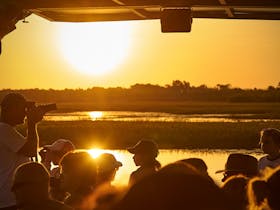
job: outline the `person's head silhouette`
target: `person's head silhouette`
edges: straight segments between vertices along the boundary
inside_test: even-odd
[[[42,164],[34,162],[29,162],[31,163],[26,163],[21,165],[17,168],[15,172],[13,181],[12,190],[14,193],[17,201],[17,205],[22,206],[31,206],[42,201],[49,199],[49,183],[50,177],[48,172],[46,168]]]
[[[12,126],[19,125],[17,124],[22,124],[26,115],[26,101],[24,97],[20,94],[16,93],[8,93],[3,99],[1,103],[1,121],[9,124]]]

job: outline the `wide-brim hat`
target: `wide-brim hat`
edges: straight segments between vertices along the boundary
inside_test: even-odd
[[[258,173],[258,160],[254,157],[250,155],[238,153],[232,153],[234,154],[230,154],[225,165],[225,169],[219,170],[215,172],[217,173],[228,172],[232,172],[241,173],[247,175],[257,175]]]
[[[139,140],[136,145],[127,149],[130,153],[135,154],[139,154],[137,153],[143,154],[152,155],[156,157],[158,154],[158,147],[156,143],[154,141],[150,140]]]

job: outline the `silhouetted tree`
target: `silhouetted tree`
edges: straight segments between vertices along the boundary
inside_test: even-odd
[[[137,84],[133,85],[129,88],[116,87],[112,88],[94,87],[83,89],[80,88],[76,89],[70,89],[58,90],[50,89],[46,90],[42,89],[32,89],[16,90],[6,89],[0,90],[0,101],[8,92],[18,92],[24,95],[28,100],[32,100],[41,103],[57,102],[58,103],[89,103],[104,104],[108,105],[112,102],[147,101],[212,101],[247,102],[280,102],[280,81],[277,87],[270,86],[266,89],[259,89],[255,88],[251,89],[231,88],[231,84],[217,84],[217,86],[212,88],[203,84],[199,86],[191,86],[189,82],[177,80],[175,80],[170,84],[163,86],[151,84]]]
[[[230,89],[231,85],[232,84],[218,84],[215,86],[217,86],[219,90],[226,90]]]

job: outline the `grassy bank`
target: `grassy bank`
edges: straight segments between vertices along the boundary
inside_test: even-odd
[[[276,122],[268,122],[212,123],[203,123],[159,122],[122,122],[100,121],[74,121],[72,122],[43,122],[39,124],[38,129],[41,141],[41,145],[50,143],[59,138],[65,138],[70,139],[76,144],[78,148],[89,148],[95,146],[99,146],[104,148],[117,149],[125,148],[132,145],[140,139],[143,138],[152,138],[159,144],[160,148],[218,148],[222,149],[237,148],[243,148],[250,149],[258,147],[259,132],[262,128],[269,127],[275,127],[279,128],[280,124]]]

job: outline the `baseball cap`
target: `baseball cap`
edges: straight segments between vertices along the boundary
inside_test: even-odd
[[[119,161],[117,160],[113,154],[108,153],[104,153],[102,154],[96,158],[96,160],[98,165],[98,169],[101,171],[110,171],[110,170],[118,168],[122,166],[123,164]]]
[[[28,102],[26,100],[21,94],[17,93],[7,93],[9,94],[5,95],[1,102],[1,107],[8,107],[13,106],[19,104],[24,104]]]
[[[157,157],[158,153],[158,147],[156,143],[154,141],[150,140],[139,140],[136,145],[127,149],[130,153],[135,154],[139,154],[137,153],[144,154],[150,154],[156,157]]]
[[[57,140],[53,143],[50,145],[45,145],[44,148],[45,149],[52,151],[58,152],[62,152],[67,153],[67,152],[75,150],[75,146],[74,145],[70,140],[64,139],[59,139]]]

